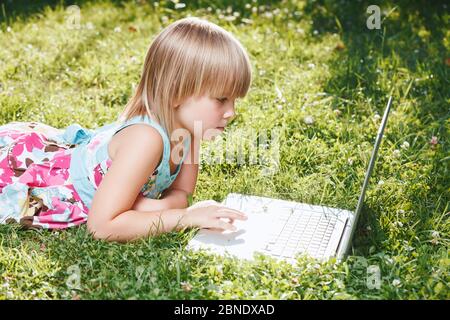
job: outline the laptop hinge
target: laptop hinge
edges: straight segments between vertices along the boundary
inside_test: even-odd
[[[337,256],[338,253],[342,243],[342,240],[344,236],[349,219],[349,217],[347,217],[345,221],[344,226],[342,230],[340,238],[335,252],[335,256]]]

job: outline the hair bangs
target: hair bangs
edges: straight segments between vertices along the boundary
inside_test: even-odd
[[[213,97],[226,97],[232,99],[239,97],[244,97],[247,93],[251,84],[251,65],[248,57],[245,51],[238,42],[233,40],[219,37],[219,42],[212,46],[205,52],[203,62],[201,68],[202,71],[197,79],[195,94],[199,95],[204,94],[208,94]]]

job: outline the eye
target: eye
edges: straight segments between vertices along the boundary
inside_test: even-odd
[[[222,97],[220,98],[215,98],[221,103],[222,103],[226,102],[227,98],[226,97]]]

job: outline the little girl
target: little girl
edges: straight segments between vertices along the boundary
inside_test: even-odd
[[[189,227],[195,227],[222,230],[234,230],[234,219],[247,219],[244,214],[213,201],[202,201],[188,208],[188,197],[194,193],[198,173],[199,141],[213,139],[235,116],[234,108],[235,98],[246,96],[251,82],[251,66],[245,49],[229,32],[214,24],[199,18],[185,18],[172,23],[156,37],[148,49],[140,82],[134,94],[116,121],[91,131],[74,123],[63,130],[35,122],[12,122],[0,127],[0,223],[19,223],[25,228],[61,229],[87,223],[87,228],[94,238],[123,242]]]

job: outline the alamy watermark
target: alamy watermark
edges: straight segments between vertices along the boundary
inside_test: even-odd
[[[261,175],[266,176],[275,174],[280,169],[280,144],[284,139],[284,131],[282,127],[276,127],[269,130],[257,130],[250,128],[239,128],[227,131],[227,135],[222,135],[222,130],[218,129],[209,129],[203,132],[201,121],[195,121],[194,126],[194,142],[194,149],[198,153],[189,158],[186,158],[183,162],[187,164],[195,164],[204,163],[210,165],[226,163],[228,164],[247,165],[257,165],[261,168],[260,171]],[[183,143],[186,136],[190,134],[188,130],[182,128],[173,131],[170,140],[177,142],[171,153],[171,160],[178,165],[182,160]],[[210,141],[206,147],[200,151],[200,140]]]
[[[67,270],[68,277],[66,281],[66,284],[69,289],[74,290],[81,290],[81,271],[79,265],[75,264],[68,267]]]
[[[381,29],[381,11],[379,6],[375,5],[369,5],[367,9],[366,13],[370,14],[366,21],[366,25],[369,30],[377,29]]]
[[[66,8],[66,17],[65,21],[67,29],[74,29],[79,30],[81,27],[81,11],[79,6],[75,5],[71,5]]]
[[[367,259],[363,257],[357,256],[355,261],[352,266],[352,270],[361,278],[365,277],[365,284],[368,289],[373,290],[380,290],[382,281],[380,267],[377,265],[368,265]]]

